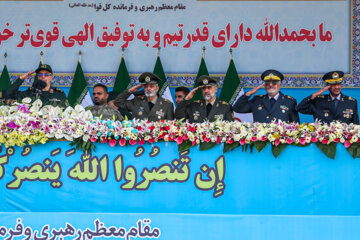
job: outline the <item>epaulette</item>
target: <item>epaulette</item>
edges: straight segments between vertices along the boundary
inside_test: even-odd
[[[228,105],[228,103],[224,101],[220,101],[222,104],[227,105]]]
[[[135,96],[140,99],[144,99],[146,97],[143,95],[139,96]]]
[[[325,98],[325,95],[318,95],[320,96],[316,96],[319,98]]]
[[[259,97],[263,97],[265,95],[258,95]]]
[[[64,91],[58,88],[54,88],[54,90],[59,92],[64,93]]]
[[[194,100],[195,103],[200,103],[200,100]]]
[[[290,99],[294,99],[294,98],[288,95],[286,96]]]
[[[163,99],[164,101],[169,102],[170,102],[168,99],[164,98]]]
[[[355,101],[355,99],[349,96],[348,99],[352,101]]]

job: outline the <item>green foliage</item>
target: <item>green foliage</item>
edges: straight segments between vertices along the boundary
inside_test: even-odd
[[[360,158],[360,144],[356,143],[354,143],[349,147],[348,146],[347,150],[355,160],[355,158]]]
[[[267,141],[258,141],[254,143],[254,145],[257,151],[260,152],[267,146],[269,142]]]
[[[203,142],[205,143],[200,143],[200,151],[208,150],[216,146],[218,144],[211,142]]]
[[[332,159],[336,158],[335,157],[336,151],[336,145],[337,143],[324,144],[317,142],[316,145],[326,156]]]
[[[287,144],[279,144],[278,146],[272,145],[271,144],[272,148],[272,153],[276,159],[280,154],[287,146]]]
[[[225,153],[229,151],[231,151],[236,148],[240,146],[240,143],[239,142],[235,142],[231,144],[226,143],[224,144],[223,153]]]

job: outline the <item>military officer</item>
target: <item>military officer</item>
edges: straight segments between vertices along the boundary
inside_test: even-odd
[[[139,80],[140,84],[133,87],[125,91],[117,96],[113,104],[118,107],[132,112],[133,117],[137,119],[148,119],[149,121],[170,120],[174,119],[173,107],[173,103],[168,100],[163,98],[158,95],[159,86],[158,85],[160,78],[154,74],[149,72],[146,72],[140,75]],[[127,100],[130,95],[134,93],[142,87],[144,87],[145,96],[135,96],[132,100]]]
[[[47,64],[42,64],[34,71],[29,72],[19,77],[10,87],[10,88],[3,92],[3,97],[9,99],[14,99],[21,100],[24,98],[28,97],[34,100],[39,98],[43,103],[43,105],[56,105],[64,107],[68,105],[67,100],[65,93],[61,90],[57,88],[51,88],[51,82],[53,78],[53,72],[51,66]],[[25,91],[17,91],[25,79],[36,72],[38,76],[38,82],[34,83],[32,87]]]
[[[107,87],[105,85],[101,84],[96,84],[93,89],[93,101],[95,105],[90,107],[90,111],[91,111],[94,117],[99,117],[104,120],[116,120],[121,121],[124,119],[120,112],[113,108],[107,104],[107,100],[109,96]]]
[[[297,109],[297,103],[295,99],[280,92],[280,88],[281,82],[284,78],[283,74],[275,70],[270,69],[262,73],[261,78],[264,82],[264,83],[241,96],[233,106],[234,111],[240,113],[253,113],[254,122],[263,122],[268,123],[274,120],[280,120],[288,122],[299,122],[299,117]],[[251,96],[255,94],[264,84],[267,95],[258,95],[249,100]]]
[[[224,101],[220,101],[216,96],[217,88],[217,80],[205,75],[198,78],[197,82],[199,87],[194,88],[178,105],[175,111],[175,117],[178,119],[185,118],[189,120],[189,122],[195,122],[200,123],[207,120],[212,122],[218,119],[222,120],[233,121],[233,112],[230,105]],[[190,101],[193,97],[199,88],[202,88],[202,92],[204,100],[200,100]]]
[[[323,80],[326,82],[326,86],[323,88],[304,99],[301,102],[298,106],[299,112],[305,114],[313,115],[314,119],[322,120],[322,122],[329,123],[333,121],[338,120],[345,123],[350,123],[359,124],[359,118],[358,114],[357,101],[353,98],[345,95],[341,93],[342,87],[341,85],[344,74],[342,71],[333,71],[327,73],[323,76]],[[330,94],[321,95],[328,90],[329,90]]]

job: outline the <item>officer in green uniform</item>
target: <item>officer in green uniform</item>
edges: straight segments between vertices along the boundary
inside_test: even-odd
[[[148,119],[149,121],[170,120],[174,120],[174,115],[173,110],[174,108],[173,103],[168,100],[161,97],[157,94],[159,89],[158,83],[160,80],[160,78],[154,74],[149,72],[146,72],[140,75],[139,80],[140,84],[133,87],[125,91],[117,96],[113,104],[119,108],[121,108],[130,111],[135,119]],[[135,96],[132,100],[127,100],[130,96],[138,90],[144,86],[145,96]]]
[[[260,78],[265,82],[257,87],[247,92],[239,98],[236,102],[233,107],[234,111],[238,113],[253,113],[254,122],[261,122],[268,123],[275,120],[281,120],[287,122],[299,122],[299,117],[297,108],[297,104],[296,100],[292,97],[284,94],[280,91],[281,82],[284,78],[283,74],[275,70],[271,69],[263,72]],[[266,95],[256,95],[250,101],[250,97],[256,93],[256,92],[265,85]]]
[[[108,90],[106,86],[102,84],[96,84],[93,89],[93,101],[95,105],[90,107],[89,108],[89,109],[92,113],[94,117],[98,117],[102,119],[103,120],[112,120],[121,121],[124,119],[120,112],[109,105],[107,104],[108,96],[109,98]]]
[[[313,115],[314,119],[322,120],[322,122],[329,123],[336,120],[346,123],[350,123],[359,124],[359,120],[357,102],[354,98],[345,95],[341,93],[342,87],[341,85],[343,80],[344,72],[340,71],[334,71],[324,74],[323,79],[327,85],[323,88],[313,94],[302,100],[298,107],[300,113],[306,114]],[[321,95],[329,89],[330,94]]]
[[[57,88],[51,88],[51,82],[53,78],[53,72],[51,66],[47,64],[42,64],[34,71],[29,72],[21,76],[10,86],[10,88],[3,92],[3,98],[10,99],[15,99],[20,101],[24,98],[28,97],[34,100],[39,99],[42,101],[43,105],[53,105],[60,106],[64,107],[68,105],[67,100],[65,93],[61,90]],[[32,87],[25,91],[20,91],[18,90],[22,83],[26,79],[35,72],[37,73],[38,77],[38,82],[34,83]]]
[[[208,121],[212,122],[218,119],[221,120],[233,121],[234,119],[233,112],[231,108],[231,105],[223,101],[221,101],[216,97],[217,87],[217,80],[209,76],[203,75],[197,79],[198,87],[194,88],[178,105],[175,111],[175,116],[178,120],[183,118],[187,119],[192,123],[200,123],[204,121]],[[196,92],[200,88],[202,88],[203,100],[199,100],[191,101]]]

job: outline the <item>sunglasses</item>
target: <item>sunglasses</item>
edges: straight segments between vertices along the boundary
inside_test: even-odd
[[[38,73],[39,78],[40,77],[44,77],[43,76],[47,77],[51,75],[50,73]]]
[[[280,81],[274,80],[267,80],[269,81],[265,81],[265,85],[271,85],[269,84],[275,85]]]

